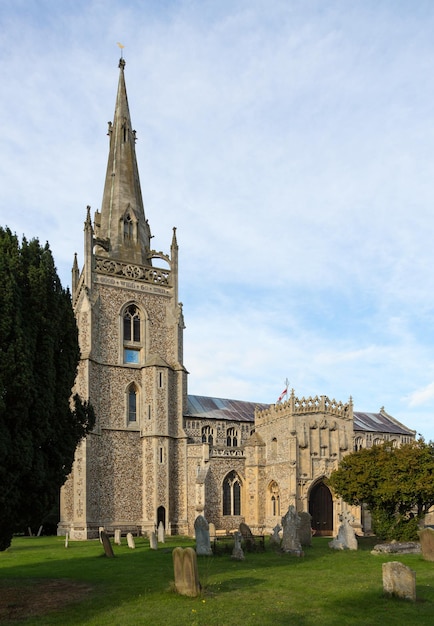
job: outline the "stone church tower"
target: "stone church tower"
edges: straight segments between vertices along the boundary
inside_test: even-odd
[[[72,539],[97,537],[99,525],[148,533],[162,520],[168,533],[187,533],[187,505],[185,493],[187,478],[187,441],[182,422],[187,402],[187,373],[183,365],[183,321],[182,306],[178,301],[178,250],[175,228],[169,255],[151,249],[151,231],[144,211],[135,150],[136,132],[132,129],[124,76],[125,61],[121,59],[119,65],[119,79],[114,118],[108,129],[110,148],[101,211],[96,211],[92,222],[89,206],[84,227],[84,265],[80,274],[76,256],[72,272],[72,294],[79,332],[81,356],[75,391],[93,404],[97,420],[94,430],[78,447],[72,472],[62,490],[59,532],[69,531]]]

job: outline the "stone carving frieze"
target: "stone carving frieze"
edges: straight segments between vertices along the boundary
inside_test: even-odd
[[[170,286],[170,270],[131,264],[100,257],[95,257],[95,268],[98,273],[120,277],[128,278],[137,281],[142,281],[148,283],[167,287]]]

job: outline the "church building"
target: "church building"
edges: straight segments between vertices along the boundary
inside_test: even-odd
[[[59,534],[69,533],[72,539],[97,538],[99,527],[150,534],[162,520],[168,534],[193,535],[195,517],[203,515],[219,529],[235,530],[243,520],[257,534],[271,531],[291,505],[312,515],[312,526],[317,534],[333,535],[346,505],[330,491],[325,480],[347,452],[387,440],[398,446],[415,438],[415,433],[385,412],[367,413],[354,411],[351,397],[348,402],[333,401],[324,395],[299,399],[292,390],[283,401],[273,405],[189,395],[183,356],[184,315],[178,296],[178,246],[175,227],[169,253],[153,250],[150,227],[144,211],[135,148],[136,137],[131,122],[124,75],[125,61],[121,58],[114,119],[109,125],[109,154],[101,210],[92,215],[88,206],[84,227],[84,263],[80,272],[76,255],[72,271],[72,295],[79,333],[81,357],[74,390],[93,405],[97,419],[93,431],[78,445],[72,472],[62,489]],[[362,509],[352,509],[360,533],[368,531],[369,522]]]

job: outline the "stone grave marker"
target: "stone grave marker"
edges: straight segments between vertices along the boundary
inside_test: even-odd
[[[421,546],[422,558],[428,561],[434,561],[434,529],[430,528],[426,528],[418,532]]]
[[[196,551],[197,555],[212,555],[212,551],[210,541],[209,526],[207,521],[204,516],[200,515],[196,518],[194,524],[196,543]]]
[[[101,543],[103,543],[102,538],[102,533],[104,532],[104,528],[105,527],[101,526],[99,528],[99,539]]]
[[[135,549],[135,542],[133,536],[131,532],[130,532],[126,535],[128,547],[131,549]]]
[[[69,547],[68,546],[69,540],[69,533],[70,532],[66,531],[65,536],[65,548]]]
[[[273,532],[270,536],[270,544],[271,544],[275,546],[280,547],[281,539],[279,534],[282,529],[282,527],[278,524],[273,528]]]
[[[301,546],[312,546],[312,519],[311,515],[307,512],[299,512],[298,514],[300,519],[299,535]]]
[[[300,518],[294,506],[295,505],[290,505],[287,513],[282,519],[283,534],[282,541],[282,550],[286,553],[292,554],[295,556],[304,556],[299,536]]]
[[[214,523],[210,522],[209,525],[209,534],[211,539],[214,539],[216,536],[216,528]]]
[[[119,529],[115,529],[114,534],[114,543],[117,545],[121,545],[121,530]]]
[[[153,530],[150,534],[150,549],[157,550],[158,548],[158,543],[156,534]]]
[[[383,584],[383,589],[385,593],[401,598],[413,601],[416,601],[416,575],[414,571],[400,562],[395,561],[393,562],[387,562],[382,564]]]
[[[165,543],[165,531],[164,526],[162,521],[160,521],[158,527],[158,542],[161,543]]]
[[[198,574],[197,559],[196,551],[189,547],[185,549],[178,547],[172,551],[176,591],[180,594],[192,597],[197,597],[200,593],[200,586]]]
[[[241,546],[242,536],[241,532],[237,531],[234,534],[234,547],[232,553],[231,558],[235,560],[240,560],[240,561],[245,559],[244,553]]]
[[[344,549],[354,550],[358,550],[358,544],[354,529],[351,525],[355,518],[348,512],[342,514],[339,516],[341,523],[338,529],[338,534],[333,540],[329,542],[329,547],[338,550],[346,550]]]
[[[103,529],[100,533],[100,539],[104,548],[105,554],[106,556],[110,558],[114,557],[114,555],[112,547],[109,536],[108,535]]]
[[[253,551],[255,548],[255,539],[253,534],[249,526],[245,522],[241,522],[239,526],[239,531],[244,539],[245,545],[247,551]]]

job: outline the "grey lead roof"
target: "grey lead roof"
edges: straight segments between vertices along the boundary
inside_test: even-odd
[[[223,421],[254,422],[254,412],[256,407],[262,410],[269,408],[270,404],[234,400],[193,395],[188,395],[188,408],[185,417],[189,418],[210,419]],[[413,435],[415,432],[408,428],[390,416],[382,412],[378,413],[354,412],[354,431],[384,432],[407,435]]]

